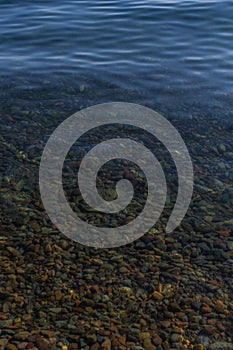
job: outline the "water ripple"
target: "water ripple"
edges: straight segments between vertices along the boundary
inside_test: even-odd
[[[197,84],[198,89],[208,89],[218,94],[224,92],[233,93],[233,28],[232,21],[233,1],[199,1],[103,0],[97,3],[90,0],[82,0],[78,2],[74,0],[51,2],[39,0],[32,2],[25,0],[18,3],[4,0],[0,5],[0,58],[2,73],[14,76],[17,73],[36,70],[43,74],[63,73],[92,74],[99,75],[110,81],[114,75],[115,83],[121,86],[128,82],[128,87],[136,86],[142,89],[150,89],[160,87],[164,89],[177,83],[177,90],[189,90],[193,84]]]

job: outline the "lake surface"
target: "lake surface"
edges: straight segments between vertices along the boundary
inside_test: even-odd
[[[233,1],[202,1],[108,0],[95,2],[90,0],[74,1],[49,1],[39,0],[31,2],[24,0],[17,3],[9,0],[0,2],[0,49],[1,85],[0,98],[5,102],[12,98],[16,99],[26,99],[25,92],[34,95],[29,99],[35,101],[58,98],[69,103],[74,102],[76,89],[82,85],[89,88],[90,94],[97,93],[96,98],[83,101],[82,106],[103,101],[124,100],[125,92],[129,94],[128,100],[148,105],[156,109],[185,118],[190,112],[208,118],[216,116],[225,121],[232,122],[233,116]],[[121,91],[121,95],[115,93]]]

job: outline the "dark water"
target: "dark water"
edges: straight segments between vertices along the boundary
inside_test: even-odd
[[[33,92],[33,101],[39,100],[43,91],[43,99],[52,94],[52,99],[63,90],[74,100],[75,90],[69,93],[69,87],[78,87],[83,84],[97,92],[95,102],[124,99],[123,96],[114,94],[117,89],[137,94],[127,99],[168,110],[185,117],[189,113],[198,113],[207,117],[216,116],[231,122],[233,114],[233,1],[194,1],[118,0],[93,1],[87,0],[51,1],[37,0],[32,2],[23,0],[19,2],[8,0],[0,3],[0,40],[1,98],[5,101],[11,99],[26,99],[24,92]]]

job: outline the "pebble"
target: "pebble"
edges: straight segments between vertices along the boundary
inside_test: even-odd
[[[100,349],[103,350],[111,350],[111,340],[109,339],[105,339],[101,345]]]
[[[145,338],[147,339],[144,339],[143,343],[143,347],[147,350],[156,350],[156,347],[151,343],[151,339],[149,338]]]
[[[8,344],[8,339],[7,338],[3,338],[1,339],[0,340],[0,350],[4,350],[6,346],[7,342]]]
[[[19,350],[23,350],[27,348],[28,344],[28,342],[23,342],[19,344],[18,343],[17,347]]]
[[[154,344],[157,345],[161,345],[162,343],[162,339],[158,334],[154,334],[152,338]]]
[[[14,335],[15,339],[20,340],[26,341],[25,340],[30,336],[30,332],[24,331],[20,331],[22,332],[19,332]]]
[[[180,336],[181,338],[180,334],[174,333],[173,333],[170,338],[171,342],[174,343],[181,341],[180,340]]]
[[[13,344],[9,344],[11,343],[7,344],[6,349],[7,350],[17,350],[17,347]]]
[[[39,350],[49,350],[49,348],[50,344],[49,344],[48,340],[45,339],[41,337],[40,337],[36,339],[36,344]]]
[[[138,335],[139,339],[142,340],[147,339],[145,338],[150,338],[151,336],[149,332],[140,332]]]

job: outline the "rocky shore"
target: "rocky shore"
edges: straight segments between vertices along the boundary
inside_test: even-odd
[[[220,125],[214,120],[204,127],[205,120],[191,116],[187,121],[174,120],[173,124],[178,128],[188,147],[193,161],[195,177],[193,198],[188,212],[181,225],[172,234],[167,235],[164,229],[167,216],[165,211],[160,222],[148,233],[133,243],[117,249],[98,249],[86,247],[70,240],[57,231],[50,221],[41,202],[38,186],[38,175],[39,161],[45,142],[39,141],[38,135],[48,135],[51,131],[43,122],[43,118],[38,121],[34,118],[24,122],[15,114],[8,116],[8,123],[1,134],[0,141],[1,172],[0,183],[1,226],[0,237],[1,258],[0,263],[0,350],[15,350],[77,350],[119,350],[123,349],[142,350],[172,350],[176,349],[211,350],[233,350],[233,160],[233,145],[232,130]],[[174,203],[172,195],[168,200],[168,212]],[[20,128],[19,137],[15,135]]]

